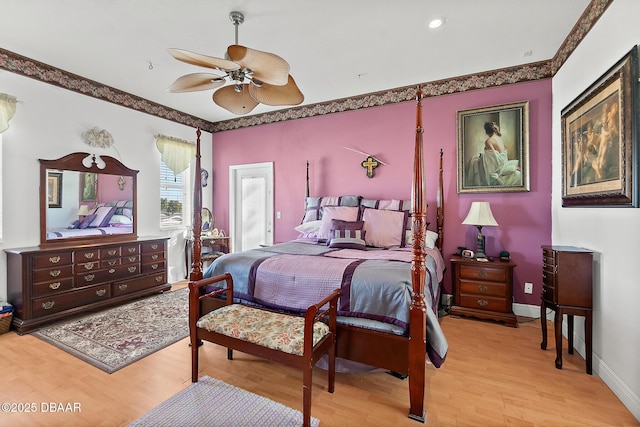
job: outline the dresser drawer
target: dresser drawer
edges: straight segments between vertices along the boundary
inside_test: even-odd
[[[479,297],[486,296],[490,296],[506,298],[507,294],[507,288],[505,284],[493,282],[484,282],[460,280],[459,285],[461,294],[473,294]]]
[[[494,312],[504,312],[507,305],[505,298],[500,298],[488,296],[482,296],[467,294],[461,294],[460,297],[461,306],[468,308]]]
[[[129,255],[127,256],[122,256],[124,257],[120,258],[121,262],[121,264],[130,264],[139,263],[140,261],[140,256],[138,255]]]
[[[64,266],[42,269],[34,270],[33,275],[33,280],[35,283],[44,282],[48,282],[53,280],[57,280],[74,276],[73,275],[73,269],[71,265],[64,265]]]
[[[142,253],[145,254],[156,252],[164,252],[165,246],[163,242],[147,242],[142,244]]]
[[[110,285],[104,285],[102,286],[92,287],[88,289],[63,293],[57,295],[44,298],[37,298],[32,301],[32,312],[37,316],[43,316],[64,310],[99,301],[105,300],[110,297]]]
[[[163,272],[154,275],[146,276],[135,279],[114,283],[112,287],[112,295],[116,296],[154,287],[166,283],[166,277],[163,270]]]
[[[124,257],[141,254],[140,253],[140,249],[139,245],[125,245],[121,247],[121,256]]]
[[[75,270],[76,274],[77,274],[94,271],[100,269],[100,261],[96,260],[97,261],[94,261],[82,263],[77,264]]]
[[[506,283],[508,276],[507,270],[503,268],[492,268],[488,266],[468,265],[463,264],[459,266],[459,278],[461,279],[476,280]]]
[[[142,258],[141,256],[142,262],[143,263],[151,263],[165,260],[166,259],[164,251],[160,252],[152,253],[143,253]]]
[[[76,275],[76,282],[75,280],[76,287],[82,287],[105,282],[109,282],[140,274],[140,264],[128,264],[126,265],[120,265],[104,269],[100,269],[92,272],[84,272]]]
[[[59,293],[73,288],[73,277],[68,277],[62,279],[49,282],[37,283],[33,285],[33,296],[37,297]]]
[[[101,249],[100,250],[100,259],[105,259],[116,258],[121,256],[121,247],[117,246],[118,247],[112,247]]]
[[[165,270],[165,262],[163,259],[163,261],[148,263],[143,263],[142,266],[142,273],[146,274],[147,273],[160,272]]]
[[[81,250],[75,251],[74,261],[76,264],[81,263],[85,263],[91,261],[98,261],[100,257],[100,249],[90,249],[88,250]]]
[[[67,265],[72,263],[72,252],[61,252],[59,253],[52,253],[44,255],[37,255],[33,256],[33,268],[37,269],[41,268],[50,267],[54,267],[63,265]]]
[[[114,259],[109,259],[101,260],[100,265],[101,268],[109,268],[121,265],[121,258],[112,258]]]

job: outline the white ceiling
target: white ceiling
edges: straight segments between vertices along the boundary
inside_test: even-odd
[[[208,70],[177,61],[166,52],[169,47],[180,48],[212,56],[223,57],[227,46],[234,43],[234,28],[229,18],[229,11],[237,10],[245,13],[245,21],[239,28],[239,44],[278,54],[289,62],[292,74],[305,97],[304,105],[543,60],[552,58],[587,6],[590,0],[249,0],[0,0],[2,19],[0,26],[0,47],[10,51],[212,122],[238,118],[211,102],[212,91],[176,94],[165,90],[180,75]],[[446,17],[446,25],[431,31],[427,25],[431,18]],[[278,108],[258,106],[251,114],[273,111]],[[0,88],[0,92],[10,92],[10,88]]]

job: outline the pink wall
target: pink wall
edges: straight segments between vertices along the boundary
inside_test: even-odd
[[[497,256],[501,250],[508,250],[518,265],[515,271],[514,290],[515,302],[538,305],[541,286],[541,245],[551,243],[551,80],[540,81],[425,99],[423,105],[425,168],[427,183],[428,221],[435,225],[435,203],[438,168],[438,153],[441,147],[444,153],[445,238],[443,253],[445,260],[460,246],[475,248],[475,227],[461,225],[472,201],[482,200],[489,201],[499,227],[485,227],[487,254]],[[310,161],[310,191],[313,196],[358,194],[368,198],[410,199],[415,131],[415,101],[222,132],[213,134],[213,157],[212,172],[213,210],[218,228],[228,229],[229,220],[228,167],[234,165],[274,161],[275,212],[281,212],[281,218],[275,220],[275,242],[290,240],[297,235],[293,228],[299,224],[304,212],[306,161]],[[456,112],[462,110],[522,101],[529,100],[530,124],[530,192],[515,193],[457,194]],[[374,178],[368,178],[360,164],[365,156],[346,150],[343,145],[373,154],[388,165],[376,168]],[[536,290],[534,295],[523,294],[524,282],[533,282]],[[451,277],[447,273],[444,284],[445,292],[451,293]]]

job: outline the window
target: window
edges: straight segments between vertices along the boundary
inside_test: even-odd
[[[189,226],[189,222],[191,208],[190,197],[190,167],[181,173],[177,175],[161,160],[160,165],[160,226],[165,229],[172,228],[185,228]]]

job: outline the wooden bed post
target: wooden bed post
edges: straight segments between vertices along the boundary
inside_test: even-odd
[[[194,185],[193,198],[193,226],[192,230],[193,236],[192,259],[192,270],[189,276],[191,282],[203,279],[201,256],[202,243],[201,241],[202,219],[202,186],[200,185],[201,169],[201,163],[200,142],[201,130],[197,127],[196,136],[197,134],[196,147],[196,161]]]
[[[411,267],[412,277],[412,300],[410,308],[409,353],[408,369],[410,400],[410,407],[409,418],[425,423],[426,418],[424,407],[426,350],[426,308],[424,298],[425,281],[426,277],[425,254],[426,218],[426,206],[425,183],[423,155],[423,136],[424,130],[422,126],[422,91],[418,87],[417,96],[416,130],[412,189],[412,209],[413,258]]]

